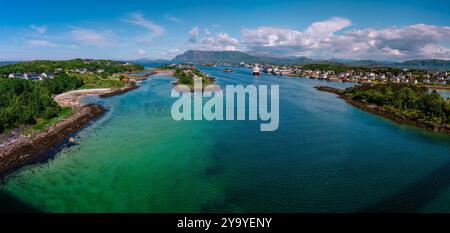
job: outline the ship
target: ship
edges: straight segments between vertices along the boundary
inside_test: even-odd
[[[257,64],[253,67],[253,75],[257,75],[255,76],[260,75],[260,69]]]

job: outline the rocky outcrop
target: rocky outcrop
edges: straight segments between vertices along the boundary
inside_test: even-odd
[[[122,94],[135,89],[139,88],[139,86],[133,83],[123,88],[118,89],[114,90],[111,91],[103,94],[100,94],[99,97],[104,98],[113,96]]]

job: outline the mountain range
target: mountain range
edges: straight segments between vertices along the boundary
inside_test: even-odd
[[[450,60],[428,59],[417,59],[400,62],[369,60],[349,60],[339,59],[317,60],[305,57],[275,57],[257,56],[238,51],[211,51],[189,50],[172,59],[170,62],[183,63],[224,63],[239,64],[240,62],[251,63],[264,63],[294,65],[317,64],[342,64],[352,66],[386,67],[416,69],[424,69],[442,71],[446,71],[450,70]]]

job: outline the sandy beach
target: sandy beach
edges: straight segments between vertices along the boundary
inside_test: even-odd
[[[86,96],[91,95],[100,95],[108,93],[109,93],[113,90],[110,88],[97,88],[95,89],[89,89],[75,90],[67,92],[57,95],[53,98],[61,107],[73,107],[82,106],[81,99]]]

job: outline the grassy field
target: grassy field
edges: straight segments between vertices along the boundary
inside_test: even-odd
[[[99,76],[95,74],[75,74],[76,77],[84,81],[84,85],[80,88],[84,89],[93,88],[121,88],[125,86],[125,82],[121,81],[119,77],[115,78],[114,77],[106,78]]]
[[[75,110],[71,107],[65,107],[61,109],[61,110],[56,117],[55,117],[48,119],[38,119],[36,124],[31,127],[33,131],[34,130],[41,131],[45,129],[49,126],[54,124],[67,117],[71,115],[74,111]]]

